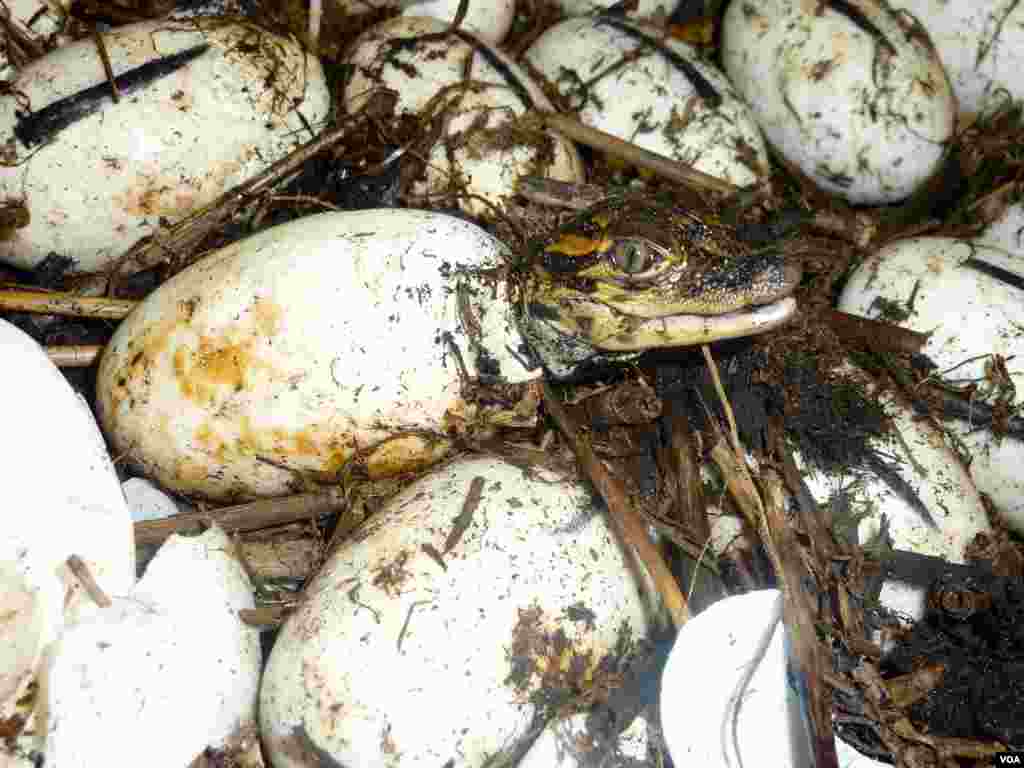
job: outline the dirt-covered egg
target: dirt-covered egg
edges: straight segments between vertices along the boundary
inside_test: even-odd
[[[665,38],[657,29],[627,22],[615,16],[569,18],[548,29],[527,51],[524,59],[556,87],[572,109],[579,109],[579,119],[586,124],[739,186],[751,185],[768,174],[767,150],[755,119],[722,73],[701,58],[696,49],[685,43]]]
[[[107,347],[98,370],[97,399],[101,423],[117,451],[170,491],[226,500],[279,495],[333,480],[358,449],[367,449],[400,432],[409,437],[383,459],[406,471],[416,461],[407,451],[419,451],[420,460],[434,460],[440,438],[455,422],[472,423],[480,411],[462,396],[463,377],[505,382],[526,381],[540,373],[527,368],[501,276],[504,247],[477,226],[452,216],[404,208],[319,214],[274,227],[211,254],[161,285],[122,323]]]
[[[1021,71],[1024,66],[1024,8],[1013,0],[997,0],[993,2],[979,2],[975,0],[889,0],[893,8],[913,15],[930,37],[948,74],[959,103],[961,114],[977,114],[1010,102],[1024,100],[1024,82],[1021,78]]]
[[[853,386],[881,408],[877,418],[891,420],[892,432],[866,438],[866,453],[851,462],[808,461],[799,451],[793,451],[797,466],[814,501],[829,513],[835,535],[846,538],[853,545],[875,553],[891,548],[963,564],[965,549],[977,533],[990,531],[987,514],[976,485],[960,459],[946,443],[940,430],[926,420],[921,420],[903,398],[883,389],[863,371],[847,364],[835,373],[844,386]],[[720,556],[742,558],[743,521],[735,515],[718,512],[709,516],[712,550]],[[912,616],[923,615],[925,590],[918,585],[892,579],[881,584],[880,600],[888,609]]]
[[[841,310],[871,318],[884,317],[907,328],[930,334],[922,351],[938,365],[936,375],[957,386],[973,385],[975,399],[990,402],[1001,399],[1012,406],[1024,384],[1024,374],[1012,361],[1024,357],[1024,334],[1019,321],[1024,311],[1024,293],[1016,281],[991,268],[995,249],[952,238],[923,237],[892,242],[865,261],[850,278],[838,303]],[[980,490],[988,494],[1015,529],[1024,532],[1024,482],[1019,474],[1024,457],[1024,443],[1010,436],[995,442],[988,428],[980,428],[965,421],[954,421],[947,424],[962,439],[971,459],[970,471]],[[1003,261],[1013,261],[1007,253]]]
[[[258,631],[243,624],[238,612],[254,608],[252,585],[229,537],[216,526],[197,538],[169,537],[133,591],[107,595],[112,602],[92,616],[70,625],[46,653],[46,674],[41,677],[39,694],[46,719],[36,724],[48,766],[132,765],[145,755],[145,764],[154,768],[182,768],[208,749],[234,749],[254,737],[261,659]]]
[[[929,422],[921,419],[901,396],[884,389],[861,370],[848,366],[838,372],[844,380],[853,382],[882,407],[892,424],[892,433],[867,441],[873,457],[857,469],[808,467],[802,458],[797,457],[804,479],[815,500],[830,510],[835,530],[867,550],[884,551],[889,548],[939,558],[952,563],[963,563],[966,547],[978,533],[990,531],[988,517],[974,481],[955,452],[946,443],[940,430]],[[879,599],[886,608],[919,619],[924,613],[925,588],[893,578],[882,583]]]
[[[493,45],[500,44],[511,28],[515,15],[515,0],[492,0],[488,2],[470,2],[459,26],[484,41]],[[389,9],[401,7],[403,16],[429,17],[450,23],[455,19],[460,4],[459,0],[416,0],[412,2],[400,0],[335,0],[339,9],[349,14],[356,15],[379,9]]]
[[[536,109],[552,110],[550,102],[522,68],[498,50],[449,32],[446,23],[430,18],[398,17],[369,30],[356,41],[347,58],[353,72],[344,89],[344,102],[349,111],[358,109],[375,90],[388,87],[399,95],[397,110],[438,125],[439,136],[425,161],[424,180],[413,186],[414,193],[435,201],[454,201],[465,211],[474,215],[493,215],[493,206],[502,207],[508,197],[514,194],[520,176],[543,176],[564,181],[583,182],[585,172],[573,145],[561,136],[521,125],[517,118]]]
[[[72,259],[75,272],[99,271],[113,262],[133,244],[154,232],[163,220],[175,221],[207,204],[312,137],[328,113],[329,95],[320,64],[296,43],[250,24],[204,19],[177,22],[147,22],[116,28],[103,35],[120,96],[115,102],[93,39],[68,44],[23,68],[0,101],[0,134],[6,138],[5,163],[0,169],[0,199],[24,203],[30,213],[28,225],[0,233],[0,260],[32,269],[50,254]]]
[[[280,632],[266,668],[260,694],[261,733],[275,768],[303,768],[310,765],[381,766],[485,766],[524,747],[531,725],[569,699],[600,687],[617,676],[661,614],[642,565],[622,548],[583,486],[535,466],[519,466],[497,457],[467,457],[438,468],[400,492],[329,558]]]
[[[733,0],[723,20],[723,66],[735,87],[751,108],[769,142],[791,164],[825,190],[855,203],[880,204],[905,199],[939,168],[953,134],[957,104],[946,73],[924,29],[909,16],[894,11],[884,0],[868,3],[822,3],[811,0]]]

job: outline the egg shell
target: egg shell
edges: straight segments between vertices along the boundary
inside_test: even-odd
[[[40,693],[47,705],[46,765],[63,768],[137,764],[141,754],[153,768],[182,768],[208,747],[220,748],[254,725],[261,659],[258,632],[242,624],[238,611],[253,608],[252,586],[226,534],[215,526],[199,537],[170,536],[131,595],[116,596],[111,606],[68,628],[47,654],[47,666]]]
[[[396,472],[436,458],[435,445],[451,417],[471,422],[477,413],[462,397],[456,348],[470,376],[478,376],[482,358],[488,373],[507,381],[525,381],[540,373],[521,367],[520,340],[500,281],[473,271],[500,266],[505,248],[476,225],[446,215],[404,208],[320,214],[281,225],[214,252],[158,287],[123,321],[103,354],[97,376],[97,403],[102,425],[115,447],[168,490],[227,501],[278,495],[333,481],[352,455],[401,432],[434,433],[434,438],[406,441],[423,447],[424,454],[389,459]],[[458,292],[467,297],[467,312],[481,329],[479,348],[462,327]]]
[[[392,50],[392,40],[444,33],[448,25],[433,18],[399,17],[367,30],[353,45],[346,60],[354,69],[344,89],[344,103],[349,112],[359,109],[373,91],[388,87],[399,95],[396,111],[425,117],[428,104],[435,115],[446,104],[444,134],[430,150],[425,181],[414,186],[416,195],[435,197],[445,195],[454,176],[464,179],[468,193],[483,198],[459,197],[458,206],[471,215],[493,215],[491,204],[500,208],[515,191],[519,176],[538,175],[562,181],[581,182],[585,180],[583,165],[572,143],[557,134],[513,128],[514,121],[529,111],[554,109],[548,100],[526,72],[499,50],[487,47],[478,49],[454,35]],[[459,86],[468,78],[475,86]]]
[[[813,764],[803,736],[799,705],[793,688],[787,684],[787,663],[782,615],[782,596],[778,590],[761,590],[731,597],[716,603],[690,620],[680,631],[663,673],[661,689],[662,731],[674,764],[714,768],[761,763],[779,768],[808,768]],[[700,696],[695,695],[694,681],[700,680]]]
[[[942,377],[950,381],[986,383],[986,365],[994,353],[1011,360],[1007,367],[1012,382],[1017,391],[1024,391],[1024,373],[1012,360],[1024,357],[1024,337],[1019,320],[1024,312],[1024,292],[1014,284],[964,264],[971,257],[1012,269],[1017,258],[990,247],[976,247],[972,242],[949,238],[924,237],[892,242],[870,257],[851,275],[840,298],[839,309],[854,314],[875,318],[877,299],[886,299],[903,307],[913,295],[913,312],[898,325],[930,335],[922,351],[937,364]],[[948,422],[950,428],[963,439],[974,460],[970,469],[979,489],[989,495],[1014,529],[1024,533],[1024,485],[1018,469],[1024,461],[1024,445],[1013,437],[994,444],[988,430],[975,430],[965,421]]]
[[[887,204],[906,198],[938,169],[953,133],[957,105],[948,78],[925,32],[910,17],[893,12],[884,0],[856,5],[864,19],[859,23],[830,5],[810,0],[768,0],[756,3],[740,0],[730,3],[723,20],[723,65],[735,87],[749,105],[769,141],[780,154],[824,190],[854,203]]]
[[[176,515],[179,511],[174,501],[154,484],[147,479],[135,477],[129,479],[122,484],[122,489],[132,517],[133,521],[137,522],[162,519]]]
[[[577,118],[585,124],[739,186],[751,185],[767,176],[769,166],[765,143],[756,121],[722,72],[702,60],[694,47],[679,41],[663,38],[658,29],[632,24],[626,30],[610,25],[623,23],[585,17],[567,19],[550,28],[529,47],[524,59],[556,87],[572,108],[582,107]],[[689,63],[722,99],[717,109],[701,98],[693,81],[668,55],[649,46],[635,35],[642,35]]]
[[[892,7],[912,14],[923,25],[936,48],[951,81],[961,112],[969,115],[985,111],[1024,98],[1024,84],[1020,76],[1024,63],[1024,8],[1013,0],[997,0],[993,2],[974,2],[970,0],[890,0]]]
[[[330,557],[279,634],[264,674],[260,700],[261,731],[272,763],[278,768],[334,763],[349,766],[439,766],[453,760],[460,766],[481,766],[522,746],[541,701],[557,701],[574,686],[585,690],[635,642],[646,636],[661,609],[641,564],[623,550],[581,484],[562,481],[533,466],[528,473],[500,458],[464,458],[438,469],[404,489]],[[466,525],[459,520],[471,483],[483,478],[481,498]]]
[[[515,0],[490,0],[490,2],[470,2],[465,15],[459,27],[491,45],[499,45],[509,32],[515,17]],[[384,9],[405,6],[401,16],[428,17],[450,23],[454,20],[460,4],[459,0],[419,0],[414,3],[403,3],[396,0],[335,0],[337,7],[348,14],[357,15],[375,9]]]
[[[90,409],[34,340],[6,321],[0,319],[0,349],[6,374],[0,378],[0,416],[5,438],[0,445],[0,466],[4,467],[2,535],[0,539],[0,562],[11,591],[2,596],[4,620],[16,614],[7,628],[9,642],[0,643],[0,670],[29,672],[36,664],[23,662],[30,646],[39,652],[54,640],[66,623],[93,612],[97,607],[65,563],[71,555],[78,555],[101,590],[114,594],[125,594],[135,582],[135,567],[132,524],[119,482]],[[17,684],[5,679],[4,687],[9,691],[29,681],[22,673]],[[10,700],[1,699],[0,718],[8,717]]]
[[[731,768],[737,765],[770,765],[774,768],[812,768],[813,764],[801,719],[800,704],[789,675],[784,626],[781,622],[781,593],[777,590],[760,590],[730,597],[712,606],[682,627],[661,679],[661,707],[662,731],[675,765],[708,768]],[[885,764],[866,758],[840,739],[835,740],[839,768],[882,768]],[[694,696],[694,682],[700,681],[700,696]],[[752,670],[749,679],[744,686],[744,675]],[[743,759],[737,760],[737,748]]]
[[[75,272],[98,271],[109,265],[138,240],[154,233],[163,218],[173,222],[210,203],[223,193],[261,171],[312,135],[304,126],[319,126],[328,115],[329,95],[319,61],[303,53],[297,43],[247,25],[195,20],[188,22],[143,22],[105,32],[103,39],[116,76],[205,42],[209,49],[180,68],[135,91],[125,93],[118,104],[105,96],[98,110],[57,131],[50,142],[35,147],[13,138],[7,149],[15,165],[0,167],[0,198],[25,202],[31,218],[28,226],[8,232],[0,242],[0,260],[30,269],[52,253],[73,259]],[[93,40],[87,39],[60,48],[21,70],[13,84],[16,93],[0,97],[0,135],[10,137],[27,123],[17,115],[25,97],[35,112],[107,80]]]

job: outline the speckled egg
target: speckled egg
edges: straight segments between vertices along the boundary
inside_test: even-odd
[[[883,0],[857,6],[811,0],[733,0],[724,16],[722,54],[725,71],[752,111],[773,148],[821,188],[854,203],[873,204],[892,203],[906,198],[939,168],[953,134],[957,105],[947,75],[924,29],[909,16],[896,12]]]
[[[724,74],[701,58],[693,46],[663,37],[659,30],[608,17],[568,18],[547,30],[527,51],[524,59],[553,84],[585,124],[739,186],[754,184],[768,175],[767,149],[757,123]]]
[[[602,685],[616,675],[654,625],[661,610],[641,564],[623,550],[584,487],[536,466],[522,467],[498,458],[472,457],[439,467],[398,494],[331,556],[306,591],[306,598],[280,631],[266,669],[260,695],[261,733],[275,768],[333,764],[357,768],[386,765],[393,768],[490,765],[523,747],[535,717],[553,714],[559,702]]]
[[[535,109],[551,110],[553,106],[523,69],[498,49],[479,45],[454,33],[445,34],[449,26],[433,18],[398,17],[369,30],[356,41],[347,58],[353,72],[344,89],[344,102],[349,111],[358,109],[375,89],[388,88],[399,94],[397,110],[437,124],[440,136],[430,149],[422,180],[412,188],[415,194],[436,202],[452,201],[472,215],[494,216],[494,206],[501,210],[514,193],[520,176],[541,176],[569,182],[584,182],[584,169],[573,145],[561,136],[518,123],[518,118]],[[413,43],[400,41],[425,36],[433,36]]]
[[[473,224],[447,215],[407,209],[382,209],[316,215],[278,226],[212,253],[163,284],[143,301],[120,326],[105,351],[98,370],[97,400],[101,423],[117,452],[169,490],[223,500],[279,495],[338,480],[342,467],[358,450],[371,448],[398,434],[404,436],[395,450],[382,448],[381,462],[398,472],[435,460],[448,447],[443,435],[482,416],[482,408],[463,397],[463,380],[527,381],[540,373],[527,365],[501,275],[485,271],[503,264],[504,246]]]
[[[937,374],[954,385],[975,384],[975,397],[982,400],[1009,396],[1011,404],[1018,401],[1016,393],[1024,389],[1024,374],[1013,361],[1024,357],[1024,336],[1020,320],[1024,313],[1024,293],[1015,279],[1006,279],[989,267],[1011,268],[1020,260],[996,248],[951,238],[923,237],[892,242],[867,259],[850,278],[839,300],[841,310],[873,318],[892,308],[903,314],[896,319],[901,326],[930,334],[922,351],[938,365]],[[977,429],[967,422],[950,422],[972,455],[971,472],[980,489],[991,496],[1012,527],[1024,532],[1024,484],[1019,469],[1024,459],[1024,444],[1013,437],[994,442],[988,429]],[[993,365],[994,354],[1008,360],[1006,381],[1002,381]]]
[[[484,41],[493,45],[500,44],[511,28],[515,15],[515,0],[492,0],[488,2],[470,2],[460,26]],[[395,0],[335,0],[338,7],[345,12],[354,15],[365,13],[372,10],[401,8],[402,16],[430,17],[449,23],[455,19],[460,4],[459,0],[422,0],[412,3]]]
[[[912,14],[928,33],[949,76],[962,113],[968,116],[1024,98],[1024,82],[1020,76],[1024,64],[1024,7],[1014,0],[997,0],[993,2],[979,2],[975,0],[889,0],[893,8]]]
[[[248,24],[195,19],[187,22],[146,22],[113,29],[102,36],[122,95],[115,104],[93,40],[84,40],[64,46],[21,70],[12,84],[12,91],[0,97],[0,135],[6,137],[6,164],[0,168],[0,198],[25,203],[31,216],[27,226],[6,231],[0,241],[0,260],[30,269],[52,253],[72,260],[74,272],[98,271],[108,266],[138,240],[153,234],[163,220],[175,221],[205,205],[312,137],[328,115],[329,95],[319,62],[291,41]]]

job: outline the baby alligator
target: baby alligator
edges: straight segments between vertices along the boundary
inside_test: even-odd
[[[559,379],[572,378],[583,365],[632,358],[651,348],[686,346],[757,334],[780,326],[793,316],[797,305],[791,295],[802,276],[799,267],[786,263],[777,247],[754,246],[739,239],[732,228],[719,222],[716,215],[698,215],[674,200],[649,195],[629,194],[608,199],[587,210],[553,235],[533,245],[518,274],[520,329],[550,374]]]

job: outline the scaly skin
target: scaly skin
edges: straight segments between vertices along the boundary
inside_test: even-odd
[[[794,313],[797,305],[790,295],[800,280],[800,268],[785,263],[780,253],[769,247],[754,248],[738,239],[731,228],[719,223],[713,212],[701,212],[701,217],[671,199],[629,193],[597,204],[558,232],[534,245],[519,275],[521,326],[526,337],[551,374],[560,378],[572,377],[581,363],[631,357],[651,348],[687,346],[762,333],[786,322]]]

